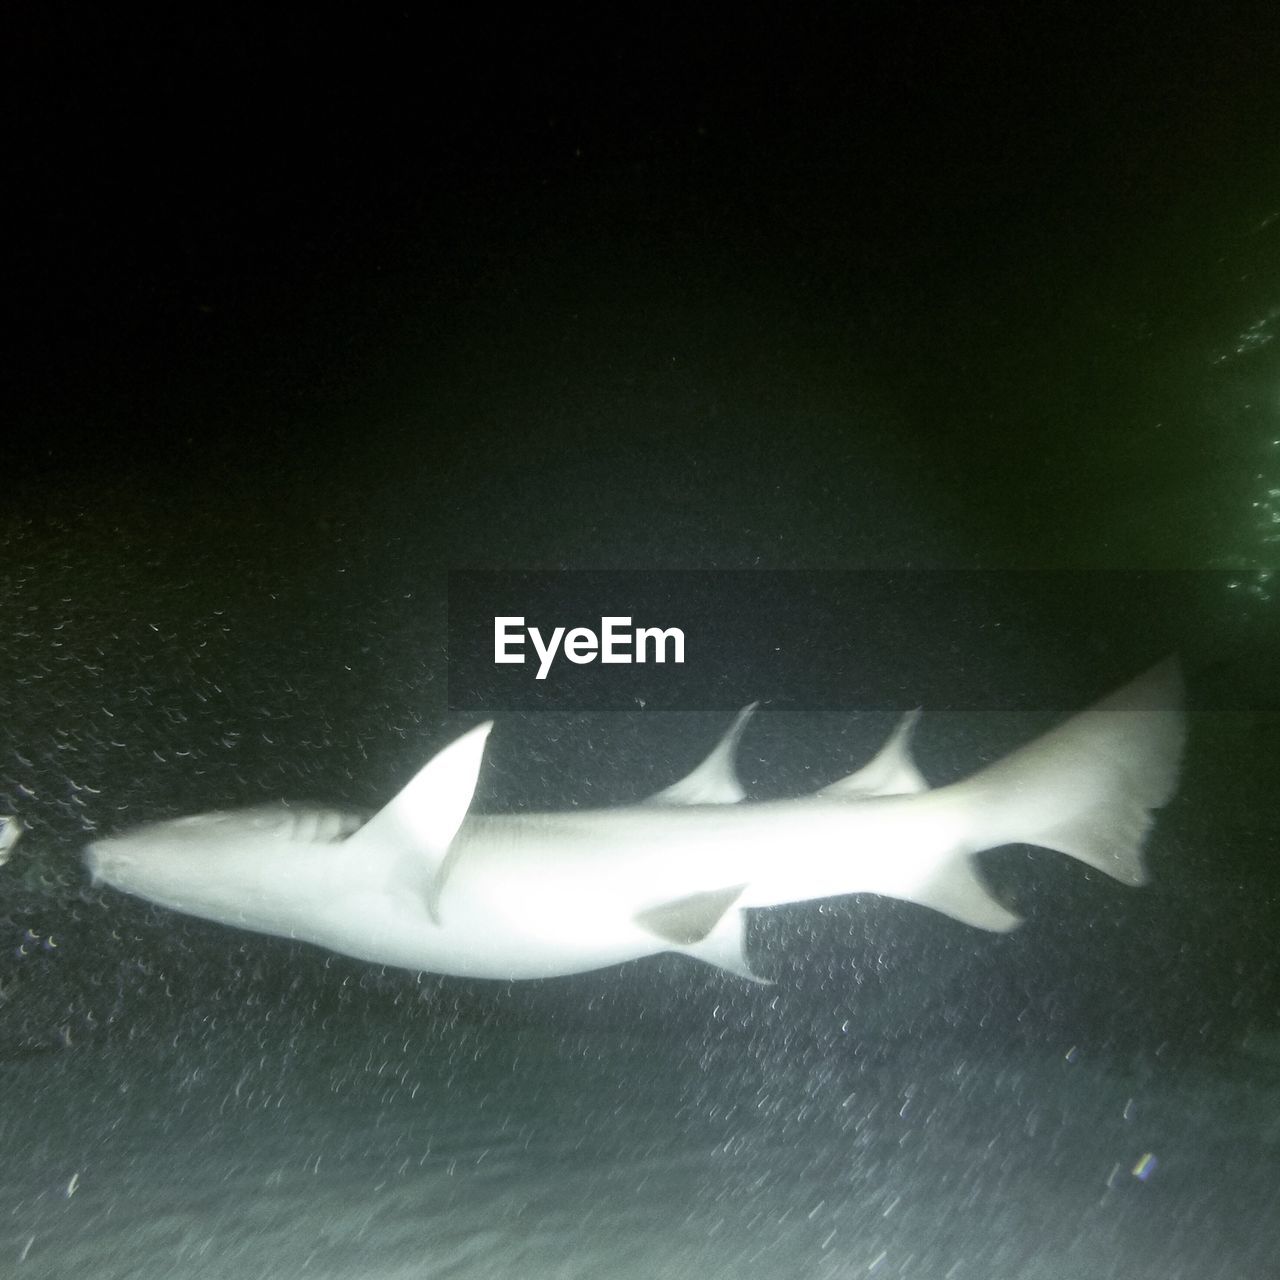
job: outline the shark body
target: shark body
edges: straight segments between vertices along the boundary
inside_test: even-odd
[[[682,952],[756,981],[744,950],[745,909],[870,892],[915,902],[982,929],[1006,932],[1020,922],[983,887],[972,855],[1011,842],[1061,851],[1129,885],[1145,882],[1141,851],[1155,811],[1175,790],[1184,737],[1180,676],[1172,659],[1003,759],[955,784],[930,790],[911,759],[909,744],[917,713],[906,716],[870,765],[812,795],[786,801],[747,804],[733,770],[733,754],[753,707],[743,711],[709,757],[690,776],[642,804],[610,809],[484,816],[468,813],[490,724],[474,728],[435,756],[394,800],[369,821],[341,811],[280,806],[208,814],[153,824],[88,846],[85,858],[94,880],[176,910],[232,926],[306,941],[373,963],[468,977],[523,980],[586,971],[667,951]]]

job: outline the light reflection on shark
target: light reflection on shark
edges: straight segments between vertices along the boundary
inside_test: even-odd
[[[1166,803],[1175,789],[1184,738],[1180,673],[1171,659],[1029,744],[961,782],[930,790],[910,758],[909,741],[918,713],[906,715],[870,765],[803,799],[746,804],[732,761],[752,708],[743,711],[708,758],[690,776],[642,804],[612,809],[484,816],[468,813],[490,725],[477,726],[437,754],[394,800],[369,821],[343,812],[282,806],[216,813],[158,823],[89,845],[85,858],[95,880],[176,910],[228,925],[301,940],[374,963],[469,977],[521,980],[586,971],[667,951],[681,952],[759,982],[744,952],[744,910],[864,892],[919,903],[978,928],[1006,932],[1020,922],[986,890],[973,865],[975,853],[1012,842],[1042,846],[1071,856],[1129,885],[1145,882],[1141,851],[1155,809]]]

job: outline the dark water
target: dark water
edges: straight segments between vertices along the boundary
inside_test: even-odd
[[[1004,1054],[976,1057],[945,1040],[874,1057],[794,1039],[785,1057],[744,1051],[750,1041],[704,1047],[697,1057],[669,1042],[622,1034],[450,1030],[374,1035],[357,1050],[276,1031],[247,1043],[252,1018],[232,1037],[151,1042],[128,1051],[63,1054],[41,1075],[29,1112],[8,1121],[5,1248],[23,1260],[21,1274],[250,1276],[339,1275],[899,1276],[1266,1275],[1274,1254],[1263,1226],[1274,1213],[1275,1083],[1194,1072],[1115,1073],[1094,1062]],[[3,1072],[7,1090],[25,1073],[12,1065]]]
[[[1268,1276],[1280,1247],[1277,727],[1274,708],[1275,561],[1280,538],[1280,105],[1264,14],[1165,12],[1103,28],[1045,10],[932,15],[871,5],[841,17],[728,31],[710,17],[652,14],[621,33],[596,25],[446,29],[396,13],[305,31],[180,18],[146,30],[48,22],[21,33],[9,303],[23,330],[7,351],[5,494],[0,510],[0,809],[27,827],[0,879],[0,1124],[6,1156],[0,1274],[138,1276]],[[374,808],[471,717],[447,707],[446,573],[467,568],[855,569],[1228,570],[1212,653],[1190,663],[1191,736],[1183,786],[1148,849],[1154,885],[1133,893],[1041,851],[998,850],[982,871],[1029,919],[1020,933],[995,939],[902,904],[857,900],[758,915],[751,946],[778,985],[760,990],[673,956],[569,980],[507,986],[402,974],[176,917],[86,886],[78,858],[87,838],[151,818],[290,797]],[[493,809],[617,803],[670,783],[716,738],[716,715],[500,713],[477,803]],[[848,771],[875,749],[907,688],[860,712],[762,712],[743,745],[743,776],[756,795],[794,795]],[[930,779],[955,778],[1045,727],[1044,715],[926,713],[918,753]],[[1087,683],[1091,659],[1029,623],[1025,659]],[[948,617],[921,638],[931,686],[954,660]]]

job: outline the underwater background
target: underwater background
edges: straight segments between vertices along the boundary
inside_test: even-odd
[[[1280,1248],[1280,820],[1276,562],[1280,549],[1280,30],[1265,7],[1143,6],[1105,20],[1063,6],[864,4],[756,16],[707,9],[433,16],[391,7],[305,21],[222,12],[26,17],[11,42],[4,496],[0,510],[0,810],[23,828],[0,873],[0,1275],[127,1277],[1145,1277],[1244,1280],[1272,1275]],[[1043,703],[1023,706],[961,659],[954,608],[923,611],[900,684],[830,706],[766,701],[742,742],[741,774],[753,797],[798,796],[870,758],[902,710],[962,682],[965,702],[925,709],[915,748],[930,781],[959,779],[1110,688],[1117,655],[1026,604],[1054,573],[1185,575],[1202,609],[1187,653],[1190,735],[1182,786],[1147,845],[1152,885],[1133,892],[1043,849],[986,853],[981,872],[1028,923],[998,938],[905,903],[863,896],[754,914],[750,947],[768,988],[672,955],[571,978],[507,985],[396,971],[171,914],[88,883],[79,854],[94,836],[187,813],[294,798],[374,810],[479,713],[449,681],[449,575],[469,570],[973,574],[999,591],[1019,681],[1043,672]],[[723,689],[676,709],[499,705],[476,807],[503,812],[629,803],[687,773],[724,731]],[[746,688],[758,668],[725,658],[724,685]],[[846,624],[882,646],[873,612]]]

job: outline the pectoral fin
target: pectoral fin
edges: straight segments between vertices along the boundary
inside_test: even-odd
[[[754,972],[747,958],[745,946],[745,918],[742,910],[734,906],[747,885],[739,885],[689,895],[647,910],[635,917],[638,924],[677,950],[750,981],[764,985],[770,982]]]
[[[377,857],[376,851],[391,850],[389,876],[398,882],[415,884],[424,897],[432,919],[438,924],[440,896],[452,865],[450,852],[455,836],[465,818],[474,793],[486,741],[493,722],[475,727],[434,756],[398,795],[345,843],[355,857]]]
[[[754,983],[761,985],[773,985],[772,981],[757,974],[751,966],[746,953],[745,918],[743,909],[731,908],[726,912],[708,935],[701,941],[682,948],[684,953]]]
[[[703,942],[731,908],[746,887],[742,884],[730,887],[688,895],[645,910],[635,916],[636,923],[655,936],[676,947],[687,947]]]

